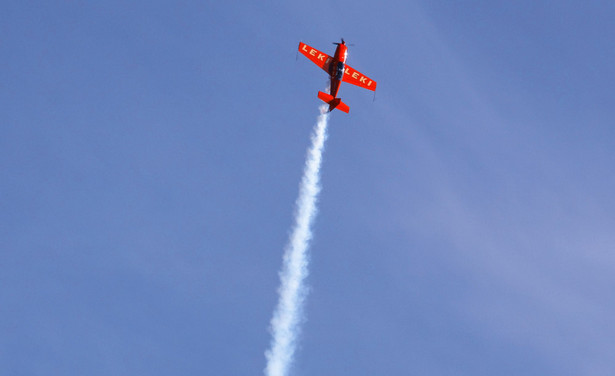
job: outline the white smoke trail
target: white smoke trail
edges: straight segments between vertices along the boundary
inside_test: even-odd
[[[308,274],[308,250],[310,241],[312,237],[311,227],[317,211],[316,204],[317,198],[320,191],[319,174],[325,142],[327,137],[328,105],[321,105],[320,114],[312,135],[312,145],[308,151],[298,198],[296,202],[295,223],[283,256],[283,268],[280,274],[279,300],[271,322],[272,339],[270,349],[266,352],[267,364],[265,371],[266,376],[286,376],[292,362],[300,329],[303,311],[303,305],[307,292],[304,282]]]

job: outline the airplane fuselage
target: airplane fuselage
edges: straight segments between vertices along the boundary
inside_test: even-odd
[[[330,93],[333,97],[337,97],[337,96],[344,73],[345,69],[345,64],[347,57],[347,47],[344,42],[338,44],[333,58],[333,62],[329,65],[330,85]]]

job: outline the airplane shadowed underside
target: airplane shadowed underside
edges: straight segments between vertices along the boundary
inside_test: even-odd
[[[317,65],[330,75],[330,94],[319,91],[317,97],[329,105],[329,112],[336,108],[344,112],[349,113],[349,106],[342,102],[337,96],[341,82],[346,82],[370,90],[375,91],[376,87],[376,82],[351,67],[345,63],[347,58],[347,45],[342,37],[341,43],[335,43],[337,46],[334,56],[332,57],[301,42],[299,45],[299,51]]]

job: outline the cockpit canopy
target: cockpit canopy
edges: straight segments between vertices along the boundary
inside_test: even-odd
[[[340,60],[337,64],[336,68],[335,77],[338,80],[342,80],[343,74],[344,74],[345,66]]]

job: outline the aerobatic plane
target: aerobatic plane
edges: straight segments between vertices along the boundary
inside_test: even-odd
[[[301,42],[299,45],[299,51],[317,65],[330,75],[330,94],[319,91],[317,97],[329,105],[329,112],[336,108],[349,114],[349,106],[342,102],[337,96],[341,82],[347,82],[366,89],[375,91],[376,87],[376,82],[351,67],[345,63],[347,58],[347,45],[342,37],[341,43],[333,42],[337,47],[334,56],[332,57]]]

